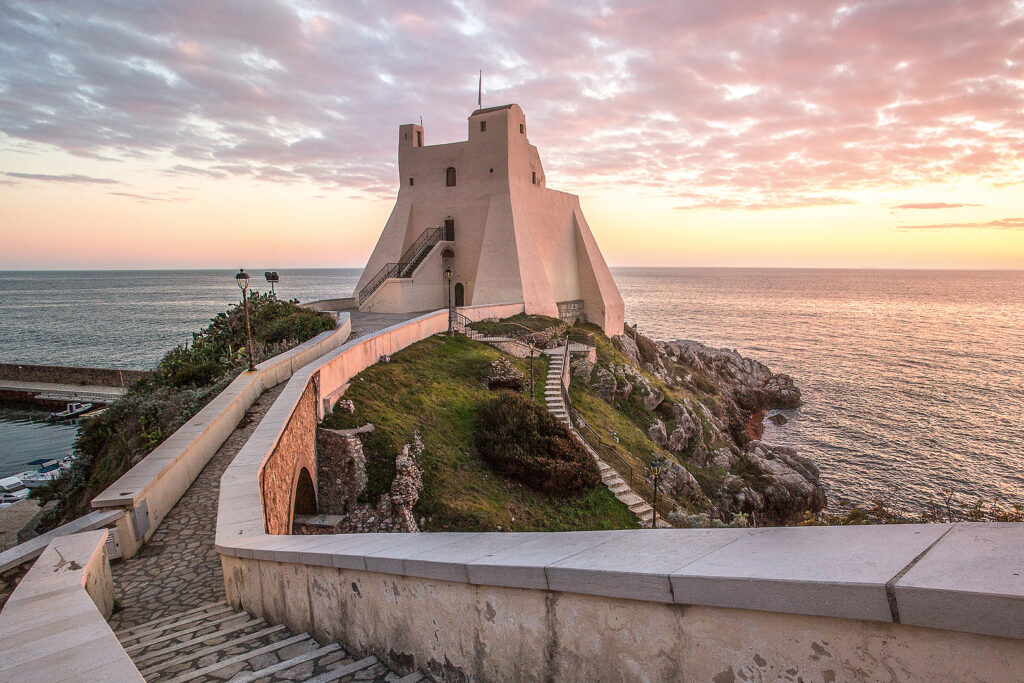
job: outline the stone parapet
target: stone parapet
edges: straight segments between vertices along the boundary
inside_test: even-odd
[[[51,683],[73,680],[110,681],[143,681],[142,677],[106,622],[113,606],[114,591],[106,549],[107,529],[54,538],[19,584],[0,614],[0,679],[8,681],[37,681]]]

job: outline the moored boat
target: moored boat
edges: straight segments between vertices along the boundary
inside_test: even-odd
[[[68,403],[64,411],[56,412],[51,412],[48,417],[52,421],[58,421],[73,418],[83,414],[92,409],[93,403],[79,403]]]
[[[15,476],[29,489],[41,487],[51,483],[59,478],[67,467],[55,459],[41,458],[25,464],[35,466],[37,470],[30,470],[19,473]]]

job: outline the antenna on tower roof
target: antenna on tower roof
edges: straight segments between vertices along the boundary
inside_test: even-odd
[[[419,115],[420,127],[424,126],[423,125],[423,119],[422,115]]]
[[[478,88],[478,109],[482,107],[482,68],[479,73]]]

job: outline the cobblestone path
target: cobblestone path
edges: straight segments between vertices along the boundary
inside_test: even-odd
[[[215,529],[220,477],[254,430],[284,387],[283,383],[266,391],[258,400],[164,520],[151,539],[134,558],[111,565],[119,609],[108,620],[114,631],[225,599],[220,558],[214,547]]]

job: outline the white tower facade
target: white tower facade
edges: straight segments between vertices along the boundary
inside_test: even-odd
[[[523,302],[527,313],[566,318],[584,317],[611,335],[623,333],[624,304],[580,208],[578,196],[548,189],[537,149],[527,141],[525,117],[518,104],[476,110],[469,118],[468,141],[430,146],[424,144],[424,127],[408,123],[399,127],[399,162],[400,186],[396,203],[355,290],[360,310],[380,312],[409,312],[442,308],[448,304],[449,288],[443,272],[450,267],[454,274],[450,291],[456,305],[469,305]]]

